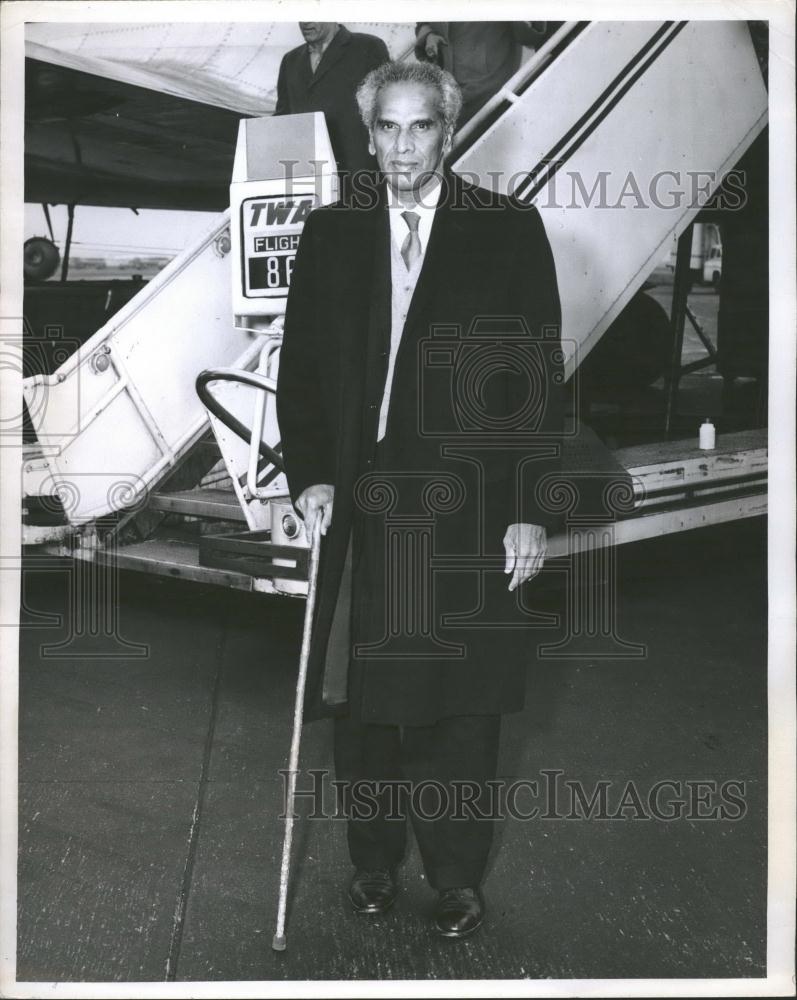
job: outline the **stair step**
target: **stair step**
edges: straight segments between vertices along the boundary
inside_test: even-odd
[[[200,565],[198,544],[195,540],[167,537],[157,537],[141,542],[119,547],[114,550],[112,559],[114,567],[124,570],[142,571],[168,577],[250,591],[252,590],[252,579],[250,575],[229,570],[211,568]],[[79,550],[74,554],[78,558],[90,559],[96,554]]]
[[[150,509],[164,512],[175,513],[196,517],[246,523],[246,519],[235,493],[226,490],[208,488],[171,492],[156,492],[151,497],[148,505]]]

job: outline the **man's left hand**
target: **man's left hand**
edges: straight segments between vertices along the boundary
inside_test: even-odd
[[[526,523],[509,524],[503,540],[506,553],[505,574],[513,573],[507,589],[511,592],[520,584],[536,576],[542,568],[547,550],[547,535],[545,527],[539,525]]]

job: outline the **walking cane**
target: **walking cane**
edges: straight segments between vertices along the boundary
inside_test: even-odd
[[[295,792],[302,727],[305,687],[311,639],[321,538],[320,530],[322,515],[318,512],[314,526],[310,553],[308,594],[306,603],[299,671],[296,688],[293,730],[289,761],[289,780],[286,810],[286,821],[282,855],[276,932],[273,938],[272,947],[274,951],[284,951],[286,947],[285,923],[290,867],[290,858],[293,832]]]

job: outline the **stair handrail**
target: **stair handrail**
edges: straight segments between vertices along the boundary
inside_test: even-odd
[[[275,380],[254,372],[230,368],[207,369],[198,375],[196,381],[196,391],[201,401],[208,411],[230,430],[251,445],[253,436],[252,432],[220,403],[209,389],[209,383],[216,381],[234,382],[276,394],[277,384]],[[258,444],[259,453],[280,471],[284,471],[283,459],[275,450],[261,440]]]
[[[552,59],[554,50],[572,33],[586,26],[586,21],[569,21],[564,24],[527,60],[519,68],[506,82],[455,134],[449,160],[453,159],[454,155],[463,152],[467,142],[480,127],[502,103],[514,104],[520,96],[518,90],[540,71]]]

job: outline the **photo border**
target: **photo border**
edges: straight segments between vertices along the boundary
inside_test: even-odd
[[[332,997],[401,996],[794,996],[795,868],[795,572],[795,405],[795,138],[794,3],[756,0],[744,3],[695,0],[688,2],[566,2],[534,4],[534,16],[594,20],[712,19],[769,21],[770,187],[770,291],[768,603],[768,816],[767,977],[747,979],[685,979],[374,981],[270,981],[258,982],[28,983],[15,980],[16,921],[18,633],[13,629],[0,629],[0,730],[3,736],[0,763],[0,993],[16,997],[243,997],[319,995]],[[25,21],[89,22],[179,21],[292,21],[322,13],[330,20],[365,21],[374,11],[372,0],[262,2],[217,0],[104,0],[94,3],[8,0],[1,7],[0,149],[2,153],[0,280],[0,338],[22,313],[24,30]],[[0,568],[19,558],[21,438],[0,447]],[[449,2],[404,0],[399,9],[406,21],[428,19],[431,13],[458,19],[502,16],[509,21],[529,12],[528,2]],[[0,371],[0,419],[21,412],[21,378]],[[20,605],[19,574],[1,573],[3,618]]]

